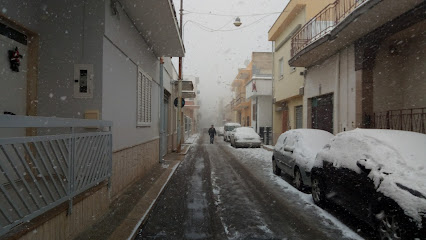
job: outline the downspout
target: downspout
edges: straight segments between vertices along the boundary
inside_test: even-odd
[[[160,59],[160,100],[159,98],[160,104],[159,123],[160,124],[159,129],[159,138],[160,136],[159,143],[159,163],[163,163],[163,148],[164,148],[163,144],[165,119],[164,108],[164,86],[163,82],[164,62],[162,56]]]
[[[271,106],[272,120],[271,122],[272,124],[271,128],[272,132],[272,145],[274,145],[274,134],[275,136],[274,129],[274,105],[275,107],[274,98],[275,91],[274,84],[274,74],[275,74],[274,70],[275,66],[274,57],[274,41],[271,41],[271,45],[272,59],[272,73],[271,77],[272,83],[272,102]]]
[[[337,88],[335,92],[336,92],[336,99],[332,100],[335,102],[336,116],[337,129],[334,129],[334,125],[333,128],[333,134],[338,133],[340,128],[340,108],[339,104],[340,100],[340,74],[341,70],[340,67],[341,55],[341,51],[338,52],[337,69],[337,84],[336,88]]]

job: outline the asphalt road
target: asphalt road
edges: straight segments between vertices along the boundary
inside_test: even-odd
[[[354,239],[360,239],[358,235],[323,210],[313,205],[308,194],[298,192],[280,177],[272,175],[269,161],[259,161],[252,155],[245,153],[257,153],[264,154],[263,150],[243,149],[234,149],[217,137],[215,144],[210,144],[207,134],[200,137],[197,143],[193,145],[186,157],[174,174],[150,215],[145,225],[141,227],[136,239]]]

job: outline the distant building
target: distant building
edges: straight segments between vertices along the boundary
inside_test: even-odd
[[[246,91],[246,98],[251,100],[251,127],[254,128],[257,133],[262,134],[264,129],[268,127],[272,127],[272,57],[272,53],[268,52],[253,52],[251,60],[251,76],[250,80],[246,83],[245,87]]]

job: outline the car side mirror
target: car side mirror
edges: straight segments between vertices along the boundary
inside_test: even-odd
[[[293,147],[285,146],[284,147],[284,151],[293,153],[294,152],[294,148]]]
[[[367,169],[365,166],[365,164],[366,160],[358,160],[357,163],[357,165],[364,173],[369,174],[371,171],[371,169]]]

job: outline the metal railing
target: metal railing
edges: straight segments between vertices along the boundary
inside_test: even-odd
[[[374,120],[372,126],[373,128],[382,129],[388,129],[410,131],[422,133],[426,133],[426,108],[414,108],[412,109],[392,110],[378,113],[374,113]]]
[[[68,213],[71,214],[73,197],[85,191],[111,177],[112,161],[112,135],[111,130],[112,122],[106,121],[56,118],[17,116],[0,116],[0,141],[0,237],[21,223],[27,222],[53,208],[68,201]],[[40,133],[49,135],[4,137],[5,129],[10,133],[23,128],[37,128]],[[62,133],[51,134],[52,130]]]
[[[293,57],[302,50],[317,40],[328,34],[332,29],[348,16],[356,9],[363,4],[370,0],[336,0],[336,1],[328,5],[323,9],[300,29],[295,34],[292,38],[291,46],[291,56]]]

